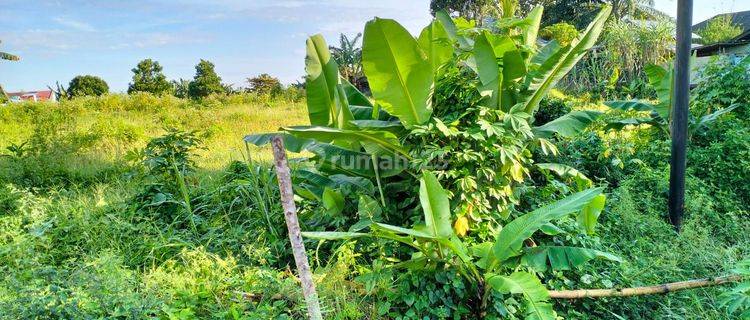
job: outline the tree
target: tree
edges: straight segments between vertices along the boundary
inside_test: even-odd
[[[172,91],[175,97],[182,98],[188,98],[189,96],[189,86],[191,82],[190,80],[180,78],[179,80],[173,80],[171,81]]]
[[[148,92],[157,95],[159,95],[170,91],[172,87],[162,72],[163,68],[158,62],[151,59],[146,59],[139,62],[136,68],[132,69],[133,74],[133,82],[129,84],[128,93],[130,94],[136,92]]]
[[[99,96],[105,94],[109,92],[109,88],[107,83],[102,79],[96,76],[88,75],[81,76],[77,76],[70,81],[67,91],[70,97],[91,96]]]
[[[708,21],[705,27],[695,32],[701,37],[702,43],[707,45],[710,44],[728,41],[740,35],[743,30],[741,26],[733,23],[731,15],[721,15],[715,17]]]
[[[0,60],[1,60],[17,61],[21,59],[16,55],[11,54],[4,52],[0,52]],[[1,40],[0,42],[1,44]]]
[[[266,73],[262,74],[252,78],[248,78],[247,80],[250,86],[248,91],[259,94],[265,94],[274,95],[280,93],[283,89],[280,80]]]
[[[603,5],[610,4],[612,8],[611,20],[620,20],[626,16],[631,16],[637,19],[648,20],[655,20],[672,19],[668,15],[653,8],[654,0],[520,0],[518,6],[520,13],[526,14],[536,6],[541,5],[545,8],[542,20],[542,25],[547,26],[558,23],[565,22],[573,25],[579,29],[584,28],[596,15]]]
[[[444,10],[450,14],[456,14],[461,17],[468,19],[474,19],[479,20],[482,16],[482,11],[487,7],[493,5],[495,1],[491,0],[431,0],[430,8],[432,15],[441,10]]]
[[[210,61],[201,59],[198,65],[196,65],[196,73],[193,81],[189,84],[188,91],[189,97],[195,99],[205,97],[213,93],[223,93],[225,90],[221,82],[221,78],[216,73],[214,69],[216,67]]]
[[[21,59],[18,56],[4,52],[0,52],[0,60],[17,61]],[[0,102],[2,102],[7,101],[8,97],[7,98],[7,94],[4,90],[0,84]]]

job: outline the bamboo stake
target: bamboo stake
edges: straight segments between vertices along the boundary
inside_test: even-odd
[[[322,320],[322,316],[318,297],[302,239],[301,232],[296,212],[296,206],[294,202],[290,171],[288,165],[285,151],[281,137],[277,135],[271,138],[271,142],[273,150],[274,161],[286,223],[296,265],[298,270],[303,292],[307,307],[310,320]]]
[[[741,275],[730,275],[720,277],[699,279],[670,283],[652,286],[618,289],[597,289],[569,290],[549,291],[550,297],[556,299],[573,299],[592,298],[615,297],[626,297],[644,295],[668,293],[681,290],[720,285],[735,282],[741,281],[745,278]]]

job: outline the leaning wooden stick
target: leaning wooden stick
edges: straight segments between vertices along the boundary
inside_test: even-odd
[[[304,245],[302,240],[300,228],[296,212],[296,206],[294,202],[290,171],[288,165],[285,150],[281,136],[274,136],[271,140],[273,151],[275,167],[277,174],[284,214],[295,261],[298,270],[304,296],[307,306],[309,317],[313,320],[322,320],[322,316],[316,289],[312,277]]]
[[[730,275],[721,277],[700,279],[678,282],[670,283],[659,285],[642,287],[619,289],[601,289],[579,290],[569,290],[549,291],[550,297],[557,299],[572,299],[591,298],[614,297],[623,297],[643,295],[666,293],[682,290],[719,285],[734,282],[742,281],[744,278],[740,275]]]

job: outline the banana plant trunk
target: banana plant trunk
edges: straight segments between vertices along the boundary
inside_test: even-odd
[[[285,150],[281,136],[276,135],[271,140],[273,150],[275,169],[276,169],[283,209],[294,258],[299,274],[304,298],[306,302],[309,318],[312,320],[322,320],[322,316],[319,301],[302,238],[299,224],[296,212],[296,206],[294,202],[290,170],[288,164]]]

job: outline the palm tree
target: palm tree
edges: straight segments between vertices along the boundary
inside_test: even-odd
[[[4,52],[0,52],[0,60],[4,60],[17,61],[21,59],[18,56]],[[0,42],[1,44],[1,40]]]
[[[16,55],[15,55],[0,51],[0,60],[17,61],[21,59]],[[0,94],[3,99],[1,100],[7,100],[8,98],[7,94],[2,87],[2,85],[0,85]]]

